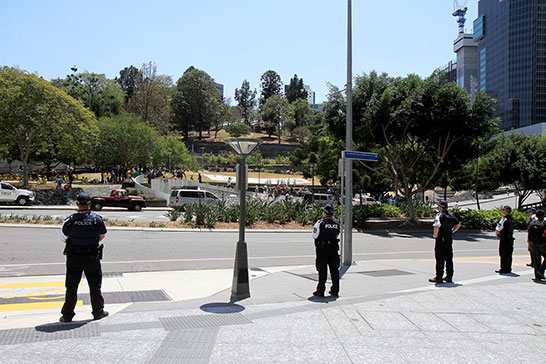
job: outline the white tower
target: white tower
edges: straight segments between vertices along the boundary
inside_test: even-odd
[[[454,0],[454,11],[452,15],[457,18],[458,28],[458,36],[454,42],[454,51],[457,56],[457,83],[459,87],[463,88],[471,94],[475,94],[478,90],[478,44],[473,39],[473,33],[465,33],[464,27],[466,20],[465,16],[468,9],[466,6],[467,1]]]

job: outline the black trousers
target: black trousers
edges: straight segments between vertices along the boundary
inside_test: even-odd
[[[325,247],[327,248],[316,248],[316,268],[318,272],[319,278],[317,286],[317,292],[324,294],[326,287],[327,275],[327,271],[329,268],[332,282],[331,291],[332,293],[337,295],[339,292],[339,272],[340,258],[337,248]]]
[[[514,237],[501,237],[499,243],[500,268],[501,273],[510,273],[512,265],[512,258],[514,247]]]
[[[546,244],[538,244],[532,243],[532,253],[533,257],[532,259],[533,263],[533,267],[535,271],[535,278],[537,278],[537,272],[541,273],[543,276],[546,270]]]
[[[453,261],[452,235],[446,235],[444,236],[438,236],[435,241],[435,246],[436,272],[436,278],[442,278],[444,273],[444,265],[446,272],[446,278],[452,279],[454,272]]]
[[[92,308],[92,312],[94,316],[102,313],[104,306],[104,300],[101,292],[102,278],[102,271],[99,259],[92,259],[84,255],[77,255],[69,254],[67,257],[67,268],[65,284],[66,290],[65,302],[61,311],[63,316],[71,318],[75,315],[74,309],[77,302],[77,290],[82,276],[82,272],[85,272],[90,291],[90,297]]]

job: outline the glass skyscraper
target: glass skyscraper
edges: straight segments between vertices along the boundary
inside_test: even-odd
[[[479,0],[478,18],[474,22],[474,40],[478,42],[478,70],[479,88],[498,100],[496,107],[497,114],[502,120],[500,127],[505,130],[515,129],[546,122],[546,0]]]

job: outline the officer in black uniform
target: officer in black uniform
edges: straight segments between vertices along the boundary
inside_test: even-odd
[[[101,292],[102,274],[100,259],[102,259],[102,244],[99,244],[107,232],[102,217],[90,211],[91,197],[86,193],[80,193],[76,199],[78,212],[65,219],[60,234],[60,240],[66,243],[64,254],[67,255],[66,292],[65,302],[62,308],[60,322],[70,322],[75,314],[74,309],[77,302],[77,290],[84,271],[89,285],[93,318],[98,320],[108,316],[108,312],[104,311],[104,300]]]
[[[531,244],[532,259],[534,266],[533,265],[535,276],[534,281],[544,281],[545,277],[544,275],[546,268],[546,236],[544,235],[546,231],[546,222],[544,221],[545,213],[542,209],[541,210],[536,211],[536,219],[531,222],[528,228],[528,240]]]
[[[437,215],[433,225],[434,229],[433,236],[435,240],[436,277],[429,279],[430,282],[437,283],[452,283],[453,273],[454,275],[453,260],[452,234],[456,232],[461,226],[461,225],[457,219],[452,213],[448,211],[448,206],[447,201],[441,200],[438,204],[439,213]],[[446,276],[443,278],[444,269],[445,264]]]
[[[324,297],[327,275],[327,270],[329,267],[332,285],[328,294],[337,297],[339,293],[339,269],[340,257],[338,253],[339,247],[339,241],[338,236],[340,232],[340,224],[333,216],[333,206],[327,203],[323,208],[324,217],[316,222],[314,226],[312,236],[315,240],[316,254],[316,266],[319,276],[317,288],[313,295],[319,297]]]
[[[498,222],[496,229],[496,234],[499,241],[500,269],[494,272],[501,274],[511,273],[512,261],[512,257],[514,246],[514,239],[513,235],[515,220],[511,213],[512,208],[508,205],[503,206],[503,213],[505,216]]]

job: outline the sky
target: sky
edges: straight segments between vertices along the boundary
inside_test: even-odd
[[[0,65],[17,67],[37,74],[48,80],[66,76],[74,65],[81,71],[102,73],[111,78],[118,76],[121,69],[131,65],[141,68],[142,63],[155,62],[159,74],[171,75],[174,82],[192,65],[205,71],[224,86],[224,95],[235,105],[234,92],[245,79],[260,93],[260,77],[267,69],[276,71],[286,85],[295,73],[316,93],[316,103],[325,101],[329,84],[343,88],[346,82],[347,1],[343,0],[191,0],[159,0],[153,1],[129,0],[70,0],[2,0],[0,10]],[[357,76],[374,70],[396,76],[415,74],[425,77],[455,58],[452,44],[458,33],[452,0],[352,0],[353,22],[353,75]],[[469,0],[466,28],[470,30],[477,15],[477,0]]]

